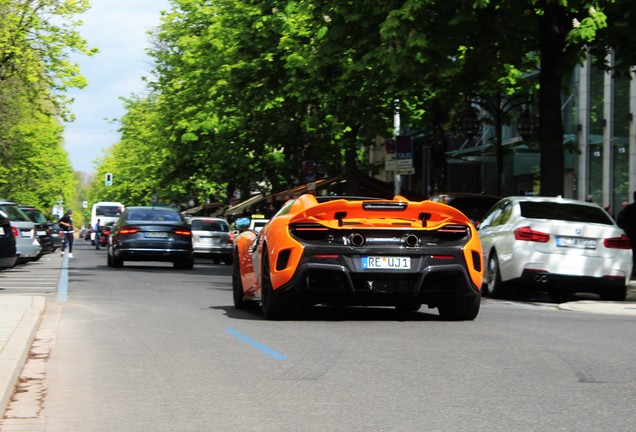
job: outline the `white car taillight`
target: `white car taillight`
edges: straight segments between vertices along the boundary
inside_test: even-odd
[[[627,249],[631,249],[631,243],[628,237],[624,234],[622,234],[621,237],[611,238],[604,239],[604,245],[606,248]]]
[[[550,234],[546,233],[540,231],[532,230],[530,226],[517,228],[514,232],[514,237],[516,240],[525,241],[546,243],[550,240]]]

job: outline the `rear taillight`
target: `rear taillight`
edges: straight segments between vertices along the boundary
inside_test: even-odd
[[[122,227],[119,232],[122,235],[128,235],[136,233],[140,231],[140,228],[138,227],[132,226],[128,226],[126,227]]]
[[[631,243],[628,237],[624,234],[622,234],[621,237],[610,238],[604,239],[604,245],[606,248],[625,249],[631,249]]]
[[[190,230],[177,228],[173,228],[172,231],[174,234],[186,236],[192,236],[192,232]]]
[[[230,232],[228,238],[228,243],[234,243],[235,238],[235,234],[232,232]]]
[[[19,237],[20,233],[18,228],[13,226],[11,226],[12,234],[13,232],[14,237]]]
[[[517,228],[514,232],[514,237],[516,240],[525,241],[545,243],[549,242],[550,236],[548,233],[532,230],[530,226]]]

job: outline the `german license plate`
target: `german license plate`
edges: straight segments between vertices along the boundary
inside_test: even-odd
[[[361,264],[363,269],[411,269],[411,261],[410,257],[402,257],[380,256],[363,256],[361,259]]]
[[[144,234],[146,237],[155,238],[164,238],[168,237],[168,233],[164,232],[148,232]]]
[[[38,230],[37,233],[38,236],[42,236],[46,235],[46,231],[40,230]]]
[[[574,248],[583,249],[596,249],[597,245],[597,241],[594,239],[581,238],[571,237],[557,237],[556,241],[558,247]]]

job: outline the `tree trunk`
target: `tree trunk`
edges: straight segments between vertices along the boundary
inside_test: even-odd
[[[544,196],[564,195],[564,157],[563,128],[561,106],[561,88],[563,76],[563,68],[559,61],[562,57],[566,46],[565,33],[562,26],[564,15],[563,9],[554,2],[547,2],[544,15],[539,22],[541,57],[541,65],[539,99],[539,137],[541,153],[540,172],[540,194]]]

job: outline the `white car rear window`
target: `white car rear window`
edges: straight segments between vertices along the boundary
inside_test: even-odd
[[[521,215],[526,218],[537,219],[549,219],[575,222],[594,223],[610,225],[614,225],[612,219],[600,208],[590,206],[567,203],[545,202],[534,202],[526,201],[520,203]]]

